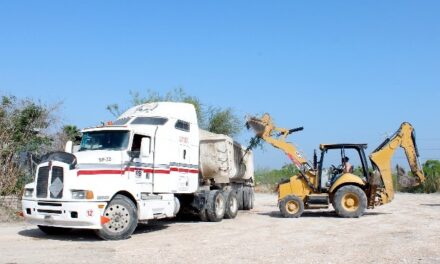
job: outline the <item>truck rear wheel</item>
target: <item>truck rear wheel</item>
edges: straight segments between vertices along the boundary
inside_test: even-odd
[[[204,208],[200,210],[198,214],[199,217],[202,222],[208,222],[208,218],[206,209]]]
[[[254,196],[253,189],[250,187],[247,186],[243,188],[243,210],[248,210],[253,209],[254,200]]]
[[[209,221],[214,222],[218,222],[222,220],[224,216],[225,212],[225,200],[221,192],[217,190],[213,190],[211,191],[210,191],[208,196],[206,210]]]
[[[102,229],[96,230],[96,234],[101,238],[105,240],[119,240],[129,238],[136,228],[138,220],[137,209],[135,205],[128,197],[121,195],[116,195],[110,202],[104,212],[103,216],[109,219],[109,221],[102,225]]]
[[[233,219],[237,216],[238,212],[238,201],[235,192],[231,191],[230,192],[226,192],[225,191],[224,196],[226,199],[225,213],[224,218],[227,219]]]
[[[68,234],[71,230],[71,228],[54,227],[50,226],[46,226],[38,225],[38,228],[43,232],[46,234],[51,235],[61,235]]]
[[[347,218],[355,218],[359,217],[363,215],[367,206],[367,198],[365,192],[360,188],[356,186],[352,185],[348,185],[342,187],[336,191],[333,200],[333,206],[337,214],[342,217]]]
[[[289,218],[297,218],[301,216],[304,211],[304,204],[302,200],[297,196],[293,195],[289,195],[285,197],[280,201],[279,206],[280,211],[284,217]]]

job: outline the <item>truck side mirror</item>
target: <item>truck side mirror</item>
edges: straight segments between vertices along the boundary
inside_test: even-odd
[[[150,149],[151,139],[148,137],[143,137],[141,141],[141,145],[140,154],[141,158],[144,158],[149,157],[150,153]]]
[[[65,148],[65,152],[70,153],[74,152],[73,151],[73,142],[69,140],[69,141],[66,142]]]

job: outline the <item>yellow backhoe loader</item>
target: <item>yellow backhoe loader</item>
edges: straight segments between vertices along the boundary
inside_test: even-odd
[[[339,216],[351,218],[363,215],[366,209],[385,204],[393,200],[394,194],[391,164],[391,160],[396,149],[402,146],[408,160],[413,177],[406,176],[399,173],[399,183],[408,187],[417,185],[423,182],[425,178],[418,158],[419,154],[417,148],[415,138],[415,132],[412,126],[408,122],[403,123],[398,130],[371,153],[369,157],[372,167],[370,171],[364,150],[368,146],[364,144],[320,144],[321,153],[319,162],[315,150],[313,164],[310,164],[294,145],[286,141],[287,136],[304,128],[287,129],[276,127],[267,113],[260,118],[256,117],[249,117],[246,123],[248,128],[252,128],[257,137],[286,153],[299,170],[298,174],[278,184],[278,204],[283,217],[299,217],[305,209],[328,208],[330,202]],[[327,170],[323,168],[324,161],[329,150],[335,150],[340,151],[343,163],[347,152],[357,153],[361,164],[356,175],[350,170],[345,170],[344,165],[338,166],[331,165]]]

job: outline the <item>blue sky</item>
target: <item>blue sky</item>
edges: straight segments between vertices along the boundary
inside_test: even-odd
[[[439,107],[440,61],[440,1],[183,1],[1,1],[0,6],[0,93],[38,99],[47,104],[63,101],[60,115],[64,123],[85,127],[113,118],[105,109],[107,104],[116,103],[129,106],[129,90],[143,92],[152,89],[163,93],[180,86],[207,104],[233,108],[239,116],[269,112],[280,127],[304,126],[305,130],[290,137],[310,158],[313,150],[321,143],[344,142],[369,143],[371,151],[389,134],[395,131],[402,121],[409,121],[416,127],[422,159],[440,159]],[[264,151],[256,151],[256,166],[275,168],[287,163],[289,159],[267,145]],[[237,139],[244,143],[251,135],[245,131]],[[395,162],[404,162],[403,153],[398,153]]]

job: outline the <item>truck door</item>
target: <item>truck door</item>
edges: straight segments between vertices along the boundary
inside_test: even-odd
[[[151,150],[151,137],[144,135],[138,134],[134,134],[133,141],[131,149],[132,156],[134,157],[132,162],[127,169],[129,170],[129,178],[134,180],[136,184],[146,185],[142,187],[147,189],[151,188],[153,178],[153,156],[154,154]]]
[[[177,131],[178,140],[178,148],[177,165],[176,163],[177,171],[177,178],[176,185],[177,183],[176,189],[177,187],[178,192],[184,192],[188,190],[188,174],[190,167],[190,150],[189,141],[190,123],[180,120],[179,119],[176,123],[175,127]]]

